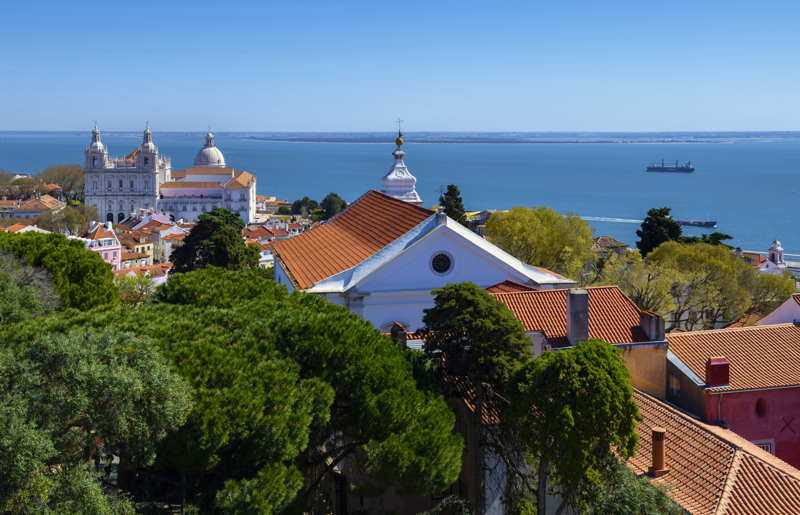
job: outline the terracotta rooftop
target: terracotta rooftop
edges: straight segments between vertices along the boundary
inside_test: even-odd
[[[172,182],[166,182],[161,185],[160,188],[165,188],[169,189],[176,188],[222,188],[221,184],[216,182],[210,181],[174,181]]]
[[[712,356],[725,356],[730,362],[730,387],[709,388],[713,391],[743,390],[792,386],[800,386],[800,327],[790,323],[736,328],[685,332],[668,334],[669,349],[700,378],[705,378],[705,368],[707,359]]]
[[[276,243],[274,249],[295,284],[302,289],[308,288],[319,281],[354,267],[398,238],[432,215],[433,211],[407,203],[371,189],[330,221],[292,238]]]
[[[136,259],[145,258],[148,256],[146,253],[142,253],[128,252],[123,251],[121,254],[121,260],[124,261]]]
[[[244,189],[250,187],[255,178],[253,175],[245,171],[236,172],[236,176],[223,185],[225,189]]]
[[[111,238],[116,239],[116,236],[113,230],[107,230],[105,224],[99,222],[95,227],[91,229],[86,231],[79,235],[82,238],[93,240],[98,240],[107,238]]]
[[[507,293],[511,292],[534,291],[538,291],[538,288],[510,280],[507,280],[488,287],[485,289],[490,293]]]
[[[4,200],[0,199],[0,207],[5,208],[16,208],[21,202],[22,201],[14,199],[10,200]]]
[[[119,276],[134,275],[146,275],[152,277],[162,276],[168,273],[173,266],[172,262],[168,262],[145,266],[135,267],[113,271],[114,274]]]
[[[244,236],[249,238],[256,239],[267,237],[270,233],[269,230],[262,226],[258,226],[253,228],[243,228],[242,232]]]
[[[172,233],[174,234],[169,234],[164,236],[161,240],[183,240],[188,235],[181,233]]]
[[[182,171],[177,172],[185,176],[190,175],[223,175],[232,176],[234,173],[234,169],[230,167],[219,168],[197,167],[192,167],[186,169]],[[174,170],[172,173],[174,177],[176,172]]]
[[[17,223],[6,227],[5,230],[7,232],[13,233],[25,228],[29,226],[28,224]]]
[[[653,483],[667,486],[669,495],[688,512],[696,515],[795,514],[800,512],[800,471],[759,448],[730,431],[703,423],[691,416],[649,395],[635,390],[634,397],[643,419],[636,428],[640,436],[636,455],[627,462],[628,466],[639,475],[647,474],[652,458],[652,427],[661,427],[666,430],[665,459],[669,472],[659,477],[650,479]]]
[[[589,337],[602,339],[611,344],[650,341],[641,326],[640,316],[641,310],[616,286],[586,288],[589,296]],[[542,331],[553,346],[568,345],[566,318],[568,288],[524,292],[494,293],[495,298],[504,303],[523,324],[526,331]]]

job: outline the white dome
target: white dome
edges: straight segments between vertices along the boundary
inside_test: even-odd
[[[212,167],[222,168],[226,167],[223,153],[215,146],[214,137],[213,133],[209,132],[206,136],[206,144],[197,154],[194,161],[194,167]]]
[[[422,201],[415,188],[417,180],[408,169],[403,160],[405,153],[399,148],[392,153],[395,159],[394,164],[383,178],[382,183],[382,193],[407,202],[421,205]]]
[[[89,146],[87,150],[95,152],[105,152],[106,148],[100,139],[100,131],[96,126],[92,131],[92,141]]]

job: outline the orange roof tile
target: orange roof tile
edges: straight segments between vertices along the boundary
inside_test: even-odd
[[[640,315],[641,311],[617,286],[587,287],[589,298],[589,337],[602,339],[610,344],[650,341],[641,327]],[[556,289],[524,292],[500,293],[493,293],[494,297],[506,305],[523,324],[526,331],[542,331],[552,345],[559,346],[568,344],[566,317],[568,289]]]
[[[701,378],[705,378],[705,368],[707,359],[712,356],[726,356],[730,362],[730,387],[709,388],[713,391],[725,391],[794,386],[800,386],[800,327],[790,323],[724,329],[671,333],[667,335],[670,350],[697,375]]]
[[[245,171],[239,171],[234,178],[233,178],[224,185],[224,189],[242,189],[250,187],[255,178],[253,175]]]
[[[514,281],[510,280],[506,280],[504,281],[488,287],[485,289],[490,293],[503,293],[527,291],[538,291],[538,288],[537,288]]]
[[[786,514],[799,512],[798,503],[800,496],[800,471],[764,451],[730,431],[703,423],[691,416],[651,396],[637,390],[634,397],[643,419],[636,427],[640,437],[636,453],[626,464],[639,475],[647,473],[652,461],[652,427],[661,427],[666,430],[665,459],[669,472],[656,478],[650,478],[653,483],[667,486],[669,495],[689,513],[700,515]]]
[[[5,231],[11,233],[16,232],[29,226],[29,224],[26,224],[18,223],[13,225],[5,227]]]
[[[132,273],[136,275],[147,275],[153,277],[162,276],[168,273],[173,266],[172,262],[168,262],[164,263],[160,263],[146,266],[134,267],[113,271],[114,274],[118,276],[124,276]]]
[[[432,215],[433,211],[404,202],[371,189],[330,221],[289,239],[274,244],[275,252],[298,287],[304,289],[326,278],[355,266],[374,254]]]
[[[161,185],[160,188],[174,189],[181,188],[219,188],[223,187],[219,183],[211,181],[175,181],[171,182],[166,182]]]
[[[183,240],[187,236],[186,234],[178,233],[172,233],[174,234],[169,234],[164,236],[162,239],[165,240]]]
[[[4,200],[0,199],[0,207],[10,208],[14,208],[20,205],[21,201],[16,199],[10,200]]]
[[[148,256],[146,253],[124,252],[124,250],[121,254],[121,260],[124,261],[136,259],[145,258]]]
[[[78,236],[83,238],[93,240],[97,240],[107,238],[116,238],[115,232],[106,229],[104,223],[99,223],[92,230],[88,230]]]

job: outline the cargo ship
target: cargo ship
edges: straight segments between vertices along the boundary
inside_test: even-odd
[[[661,172],[684,173],[691,173],[695,171],[695,168],[692,166],[691,161],[684,163],[679,163],[676,159],[674,166],[665,164],[663,158],[660,164],[654,164],[647,166],[646,171],[649,172]]]

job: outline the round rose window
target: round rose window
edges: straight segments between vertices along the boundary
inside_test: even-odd
[[[440,274],[444,274],[450,270],[452,266],[452,262],[451,257],[444,253],[439,253],[434,256],[431,263],[434,271]]]

